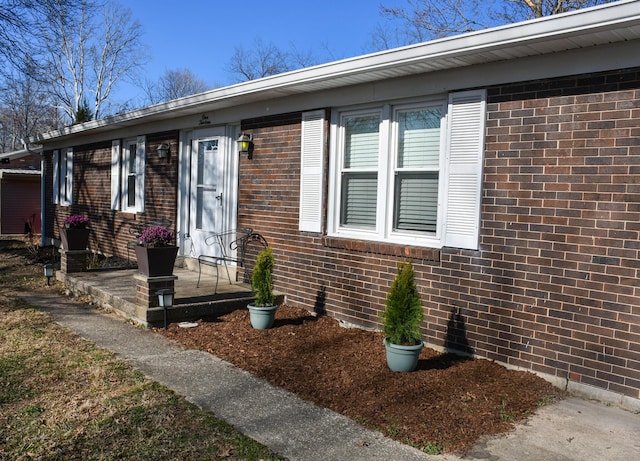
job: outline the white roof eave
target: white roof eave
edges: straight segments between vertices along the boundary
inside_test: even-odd
[[[225,87],[187,97],[42,134],[30,141],[39,142],[67,137],[79,133],[117,129],[121,127],[213,110],[286,96],[359,84],[446,69],[460,68],[477,64],[541,55],[623,41],[640,39],[640,0],[624,0],[617,2],[555,16],[478,31],[306,68]]]

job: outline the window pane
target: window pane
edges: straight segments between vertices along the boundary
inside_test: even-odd
[[[127,186],[128,184],[127,195],[127,207],[135,207],[136,187],[136,178],[135,174],[130,174],[127,179],[128,181]]]
[[[379,129],[380,121],[378,116],[364,116],[362,117],[350,117],[345,119],[345,145],[344,168],[376,168],[378,161],[379,135]]]
[[[136,207],[136,171],[137,149],[137,143],[129,143],[128,148],[125,153],[126,157],[126,175],[127,179],[126,184],[126,190],[124,194],[126,199],[127,207],[132,208]]]
[[[129,145],[128,165],[129,173],[135,175],[136,171],[137,148],[137,147],[136,143]]]
[[[59,163],[60,168],[60,172],[59,176],[60,180],[60,194],[63,203],[68,202],[68,171],[67,173],[68,165],[67,152],[63,150],[61,155],[61,159]]]
[[[398,113],[398,168],[437,168],[439,164],[440,140],[440,123],[442,115],[439,107],[426,109],[407,111]]]
[[[345,173],[343,176],[342,187],[343,195],[341,211],[341,225],[371,228],[375,228],[376,222],[377,190],[377,173]]]
[[[394,230],[405,230],[435,232],[437,221],[438,172],[426,172],[424,173],[397,173],[395,183]]]

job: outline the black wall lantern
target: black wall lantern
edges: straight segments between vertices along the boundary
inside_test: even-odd
[[[161,143],[157,148],[156,152],[157,152],[159,158],[166,158],[170,150],[170,145],[167,143]]]
[[[242,155],[246,154],[248,159],[252,159],[253,153],[253,134],[246,134],[243,132],[237,139],[239,151],[239,154]]]

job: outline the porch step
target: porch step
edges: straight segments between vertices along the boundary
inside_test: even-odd
[[[245,309],[247,305],[253,302],[255,298],[249,293],[229,293],[221,298],[209,300],[194,300],[194,302],[183,302],[186,300],[178,300],[177,304],[167,309],[167,323],[173,323],[188,321],[193,321],[205,318],[212,318],[218,316],[240,309]],[[164,325],[164,309],[160,307],[155,308],[150,308],[146,310],[146,325],[159,327]],[[280,294],[276,296],[276,303],[280,304],[284,302],[284,295]]]
[[[162,326],[164,322],[165,308],[149,308],[135,303],[135,285],[134,280],[135,270],[98,270],[69,274],[56,271],[56,277],[65,284],[71,295],[88,297],[89,301],[133,322],[142,326]],[[176,268],[173,273],[178,276],[175,287],[176,291],[174,305],[166,310],[168,323],[198,320],[202,318],[219,316],[237,309],[244,308],[254,300],[250,285],[242,283],[231,284],[221,278],[217,293],[213,294],[213,283],[210,279],[202,282],[200,288],[196,288],[197,273],[183,269]],[[276,293],[278,303],[283,303],[285,298],[284,294]]]

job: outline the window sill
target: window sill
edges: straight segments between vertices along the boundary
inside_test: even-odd
[[[323,240],[323,245],[328,248],[347,250],[364,253],[370,253],[388,256],[394,256],[408,258],[415,260],[420,260],[440,262],[441,250],[434,248],[427,248],[389,243],[375,242],[326,236]]]

